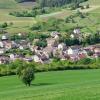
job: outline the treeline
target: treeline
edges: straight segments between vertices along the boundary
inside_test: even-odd
[[[43,64],[32,62],[28,63],[24,61],[20,60],[17,60],[8,64],[1,64],[0,67],[0,76],[14,75],[17,74],[17,73],[19,69],[31,67],[32,68],[33,66],[34,71],[37,72],[51,71],[64,70],[69,70],[84,69],[98,69],[100,68],[100,64],[99,61],[100,63],[100,58],[96,59],[85,58],[83,59],[82,59],[76,62],[68,61],[70,60],[61,61],[58,59],[53,59],[53,61],[51,63],[47,64]]]
[[[56,9],[54,8],[50,9],[48,8],[44,8],[40,9],[42,8],[35,6],[32,8],[33,9],[29,11],[27,10],[21,12],[17,11],[11,12],[8,14],[10,15],[18,17],[36,17],[38,15],[48,14],[55,11],[58,11],[57,7]]]
[[[15,0],[15,1],[20,3],[23,2],[31,1],[36,2],[42,7],[60,7],[64,5],[73,3],[76,4],[76,5],[86,1],[88,0]]]
[[[42,7],[60,7],[64,5],[73,3],[76,4],[81,4],[79,3],[84,2],[88,0],[37,0],[37,1],[40,5]]]

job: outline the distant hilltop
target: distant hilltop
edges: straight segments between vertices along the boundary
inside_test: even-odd
[[[30,2],[35,2],[37,0],[15,0],[15,1],[20,3],[23,2],[27,2],[32,1]]]

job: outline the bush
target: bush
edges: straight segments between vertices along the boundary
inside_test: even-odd
[[[90,8],[89,4],[87,4],[86,7],[86,9]]]
[[[69,60],[60,61],[59,59],[55,59],[51,62],[48,64],[43,64],[32,62],[28,63],[24,61],[20,60],[15,60],[17,61],[11,62],[12,63],[5,65],[7,64],[4,64],[0,65],[0,76],[13,75],[15,75],[17,73],[21,79],[26,85],[30,85],[31,81],[32,81],[33,78],[34,80],[34,72],[39,72],[48,71],[63,70],[68,70],[72,69],[70,70],[83,69],[96,69],[98,68],[99,70],[100,66],[100,58],[96,59],[84,58],[86,59],[84,59],[79,60],[81,61],[73,62]],[[29,79],[28,81],[28,77],[30,77]],[[28,83],[29,81],[30,83]],[[26,75],[28,76],[25,76]]]
[[[35,45],[40,47],[44,47],[43,48],[47,46],[47,41],[45,40],[39,40],[38,43],[37,41]]]
[[[80,59],[82,60],[78,61],[78,64],[83,64],[84,65],[91,64],[93,60],[89,58],[83,58],[85,59]]]
[[[2,24],[1,23],[0,28],[7,28],[8,26],[7,22],[6,22]]]
[[[30,86],[32,81],[33,79],[34,81],[35,76],[34,75],[34,71],[32,67],[27,67],[25,68],[20,70],[20,72],[19,76],[25,85],[26,85]]]

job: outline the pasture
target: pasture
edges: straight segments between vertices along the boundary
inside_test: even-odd
[[[63,19],[70,15],[75,13],[76,12],[68,9],[63,9],[57,12],[54,12],[50,14],[48,14],[37,16],[37,18],[29,17],[15,17],[8,14],[13,11],[17,11],[30,10],[34,5],[35,4],[31,2],[17,3],[13,0],[0,0],[0,23],[8,22],[9,23],[13,22],[13,26],[11,27],[9,27],[5,30],[8,31],[10,33],[26,32],[30,32],[30,29],[29,28],[35,23],[40,20],[44,20],[50,18],[50,17],[61,18]],[[88,18],[82,19],[78,18],[78,17],[74,19],[76,23],[70,23],[70,27],[72,25],[76,26],[78,23],[78,25],[83,27],[82,31],[85,32],[89,32],[89,33],[97,31],[95,30],[100,30],[100,0],[88,0],[88,2],[83,3],[86,4],[90,4],[90,8],[86,10],[87,9],[83,10],[84,14],[85,12],[89,13],[89,14]],[[69,26],[69,23],[68,24]]]
[[[27,17],[16,17],[9,15],[10,12],[17,11],[29,10],[33,7],[33,3],[28,3],[28,1],[26,5],[26,3],[20,4],[17,3],[13,0],[0,0],[0,23],[4,23],[5,22],[9,23],[13,22],[14,25],[12,27],[8,27],[7,30],[7,31],[11,33],[24,32],[28,32],[29,30],[29,26],[30,26],[36,22],[34,19],[35,18],[29,17],[31,18]]]
[[[100,70],[70,70],[66,71],[46,72],[40,73],[36,73],[36,78],[33,82],[31,86],[32,87],[27,87],[19,80],[17,76],[14,76],[0,77],[0,100],[100,100]]]

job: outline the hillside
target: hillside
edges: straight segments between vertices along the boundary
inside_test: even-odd
[[[0,0],[0,23],[6,22],[10,23],[11,22],[15,23],[14,24],[12,28],[8,27],[7,31],[10,32],[14,33],[15,32],[25,31],[29,30],[26,28],[25,30],[25,27],[29,27],[28,26],[33,24],[34,22],[34,18],[20,18],[14,17],[9,15],[10,12],[15,11],[20,11],[27,10],[32,8],[34,4],[33,2],[28,2],[20,3],[20,4],[15,2],[15,0]]]
[[[9,15],[10,12],[17,11],[29,10],[36,4],[32,2],[28,2],[20,3],[15,2],[15,0],[0,0],[0,23],[7,22],[9,23],[12,22],[15,24],[11,27],[9,27],[8,26],[7,31],[11,33],[22,32],[30,32],[29,27],[35,23],[37,22],[35,21],[47,19],[51,17],[61,18],[65,18],[70,15],[76,12],[68,9],[63,9],[59,11],[48,14],[37,16],[36,18],[30,17],[16,17]],[[82,10],[83,13],[88,12],[89,14],[89,16],[87,16],[91,19],[85,18],[87,19],[83,19],[75,18],[75,20],[77,23],[75,25],[78,23],[78,24],[84,26],[82,27],[86,27],[81,31],[90,32],[90,30],[94,32],[97,28],[99,31],[100,21],[100,12],[99,14],[100,6],[100,0],[90,0],[87,2],[84,3],[86,4],[90,4],[90,8],[86,10]]]

